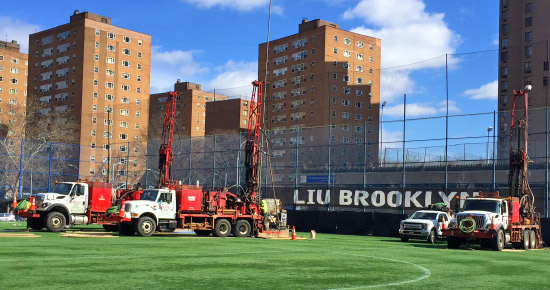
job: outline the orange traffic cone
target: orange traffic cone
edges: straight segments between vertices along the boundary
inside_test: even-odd
[[[445,220],[443,220],[442,225],[442,230],[447,230],[448,228],[448,227]]]
[[[16,194],[14,194],[14,197],[12,205],[13,208],[17,207],[18,203],[17,204]]]
[[[119,217],[124,218],[125,214],[124,207],[125,209],[125,201],[123,200],[122,199],[120,208],[119,213]]]
[[[32,196],[29,198],[31,203],[30,210],[34,210],[32,211],[36,210],[36,204],[35,197]]]
[[[492,230],[496,230],[496,224],[494,223],[494,219],[491,220],[491,225],[490,229]]]
[[[298,239],[297,238],[295,230],[295,228],[293,225],[291,239],[294,240]]]

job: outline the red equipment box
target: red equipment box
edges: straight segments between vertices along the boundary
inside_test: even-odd
[[[89,204],[91,212],[105,212],[111,205],[112,192],[111,183],[92,182],[88,182],[89,190]]]
[[[202,212],[202,206],[203,194],[202,189],[176,189],[176,199],[179,211],[190,212]]]

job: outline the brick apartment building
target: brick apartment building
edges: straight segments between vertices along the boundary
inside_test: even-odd
[[[525,85],[532,85],[532,90],[529,94],[529,156],[536,162],[536,158],[544,157],[546,148],[546,110],[549,105],[549,99],[550,61],[549,57],[550,19],[548,15],[550,11],[550,2],[533,0],[500,0],[500,26],[499,89],[498,150],[498,159],[507,159],[509,154],[510,138],[510,113],[513,103],[513,91],[523,89]],[[523,101],[519,104],[523,108]]]
[[[130,176],[129,183],[133,183],[144,172],[144,164],[139,157],[145,152],[148,128],[151,49],[151,36],[112,25],[110,18],[87,12],[74,11],[69,23],[29,35],[29,98],[36,98],[44,106],[40,110],[41,119],[66,113],[63,121],[75,126],[67,136],[74,137],[75,143],[81,145],[79,172],[80,176],[87,177],[98,176],[105,180],[114,178],[115,185],[121,186]],[[107,165],[108,156],[111,156],[111,166]]]
[[[28,54],[20,52],[20,45],[14,40],[10,42],[0,41],[0,137],[23,136],[24,120],[24,115],[27,97]]]
[[[246,132],[248,128],[249,112],[249,100],[239,98],[237,99],[222,100],[214,102],[208,102],[206,105],[206,124],[205,129],[206,135],[217,134],[226,134]]]
[[[176,104],[176,118],[174,132],[174,138],[197,137],[201,137],[205,136],[206,129],[207,109],[207,103],[218,101],[228,100],[227,96],[204,91],[202,89],[202,85],[189,82],[181,82],[179,79],[174,86],[174,91],[178,93]],[[150,106],[149,115],[150,123],[148,137],[149,140],[160,140],[162,135],[162,128],[164,115],[166,108],[166,104],[168,97],[168,93],[159,93],[150,95]]]
[[[270,131],[270,138],[272,143],[275,168],[283,168],[292,163],[297,154],[310,156],[306,158],[318,163],[310,165],[316,167],[329,165],[327,155],[331,155],[331,159],[340,158],[342,166],[348,167],[353,166],[374,165],[378,163],[378,126],[380,95],[380,72],[381,40],[340,29],[338,24],[317,19],[309,21],[305,18],[299,26],[299,33],[269,42],[269,51],[266,51],[266,42],[259,45],[258,79],[267,81],[265,101],[266,106],[265,123]],[[296,153],[296,145],[305,148],[305,152]],[[279,175],[276,179],[283,180],[287,177]],[[291,173],[287,178],[294,179]],[[266,75],[266,57],[268,60]]]

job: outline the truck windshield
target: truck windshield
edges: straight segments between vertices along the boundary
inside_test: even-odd
[[[412,219],[428,219],[432,220],[436,219],[437,215],[437,213],[423,212],[416,212],[409,218]]]
[[[146,190],[140,195],[140,199],[143,200],[157,201],[156,200],[157,197],[158,191],[150,190]]]
[[[466,200],[465,203],[463,211],[485,211],[495,213],[500,213],[500,203],[499,201],[491,200]]]
[[[67,195],[70,193],[71,189],[73,186],[73,184],[61,183],[57,183],[54,188],[53,191],[55,193],[66,195]]]

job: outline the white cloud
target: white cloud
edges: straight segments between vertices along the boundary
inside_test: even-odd
[[[234,9],[240,11],[246,12],[254,10],[260,8],[269,6],[269,0],[180,0],[183,2],[188,3],[202,9],[209,9],[215,7]],[[272,5],[272,12],[278,14],[283,14],[283,7],[275,5]]]
[[[482,100],[486,99],[490,100],[494,100],[498,99],[498,81],[496,80],[494,81],[483,85],[479,88],[475,89],[469,89],[465,91],[464,91],[463,95],[470,97],[471,99],[478,100]]]
[[[383,133],[381,137],[383,140],[382,148],[402,148],[402,144],[403,134],[402,130],[394,130],[386,129],[384,126],[383,131]],[[383,155],[383,152],[380,153]]]
[[[18,20],[7,17],[0,17],[0,36],[2,40],[6,40],[6,34],[8,41],[15,40],[21,45],[21,52],[28,53],[28,46],[29,34],[35,33],[35,32],[40,30],[39,26],[35,24],[26,23]]]
[[[409,75],[410,71],[429,68],[437,68],[445,66],[445,54],[451,54],[455,52],[455,46],[460,43],[460,36],[450,30],[444,20],[444,13],[430,13],[425,10],[425,4],[420,0],[362,0],[354,7],[345,11],[342,18],[347,19],[359,18],[374,28],[362,26],[356,27],[351,31],[358,33],[382,39],[382,69],[381,99],[389,101],[405,93],[410,93],[414,91],[415,83]],[[453,64],[457,62],[456,58],[449,56],[449,63]],[[408,64],[412,65],[396,68],[391,68]],[[394,87],[399,84],[399,88]]]
[[[232,97],[238,97],[249,98],[252,91],[252,87],[251,83],[258,78],[258,66],[257,62],[245,62],[243,61],[237,62],[230,60],[222,66],[216,67],[214,70],[217,74],[212,80],[206,83],[205,88],[211,91],[215,89],[218,93]]]
[[[407,119],[412,118],[433,116],[440,115],[445,115],[446,111],[446,101],[442,101],[434,104],[432,103],[411,103],[406,105],[406,115]],[[398,104],[400,105],[389,106],[384,109],[384,115],[396,118],[403,118],[403,104]],[[449,114],[454,113],[458,113],[461,111],[457,106],[455,101],[449,100]]]
[[[177,80],[197,82],[201,75],[203,75],[209,71],[208,67],[205,66],[198,63],[194,60],[194,55],[201,52],[199,51],[184,51],[180,50],[162,51],[161,47],[154,46],[152,47],[151,68],[151,92],[154,93],[165,92],[173,89],[173,85]]]

